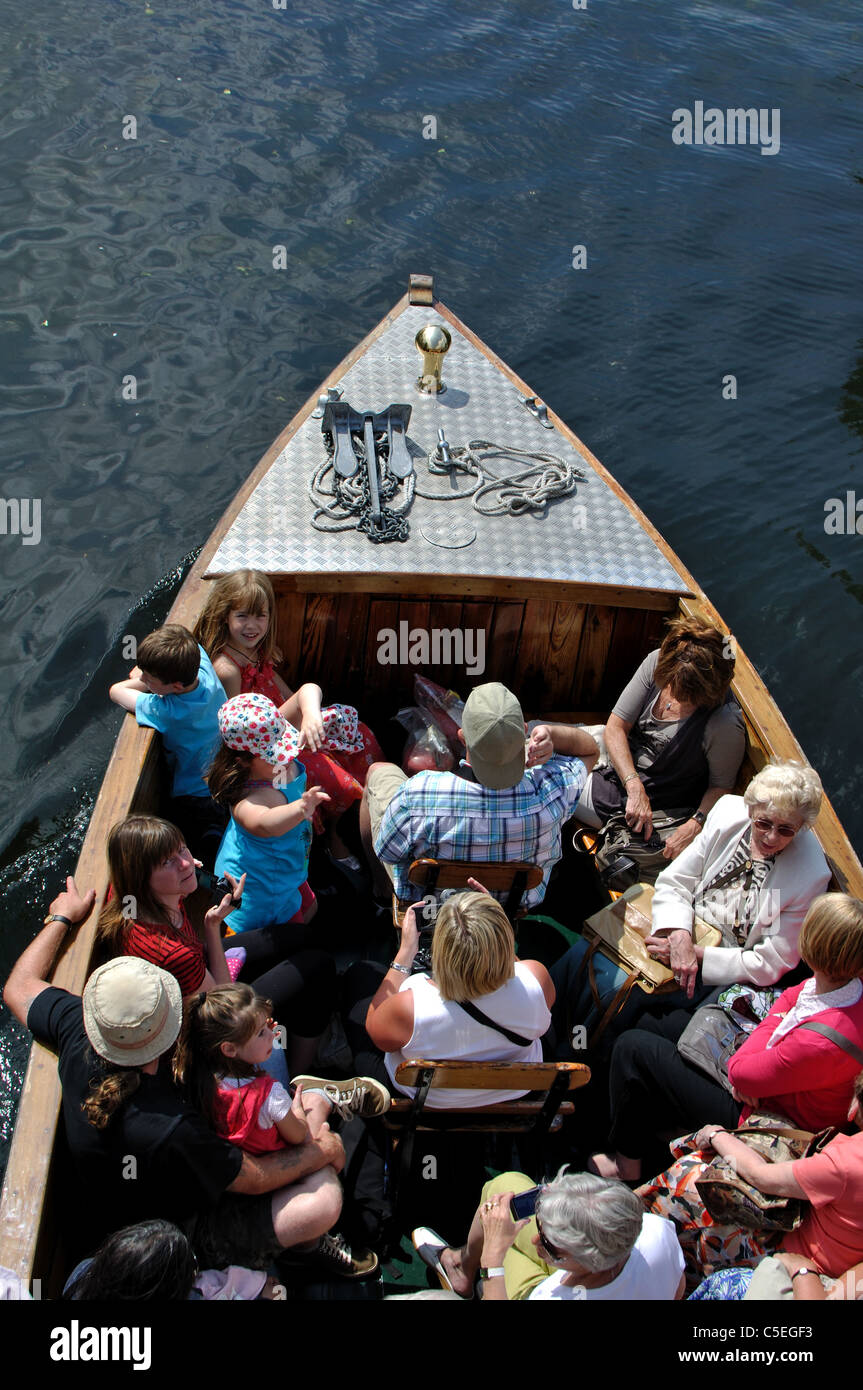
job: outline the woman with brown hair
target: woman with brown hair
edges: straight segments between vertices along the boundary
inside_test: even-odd
[[[664,856],[672,860],[698,835],[710,810],[722,795],[733,791],[745,749],[745,734],[741,711],[729,692],[735,662],[731,640],[706,620],[695,617],[673,619],[660,648],[643,661],[615,705],[603,732],[609,764],[589,776],[575,813],[580,821],[599,828],[615,813],[623,812],[630,828],[648,839],[652,832],[654,810],[691,810],[692,814],[665,842]]]
[[[106,844],[112,892],[99,918],[97,937],[107,954],[136,956],[148,960],[175,977],[185,998],[199,991],[231,983],[221,935],[222,922],[233,909],[230,894],[205,914],[203,943],[189,920],[184,900],[197,889],[196,863],[183,841],[180,831],[168,822],[151,816],[130,816],[113,827]],[[290,1020],[292,1033],[287,1060],[295,1071],[312,1066],[320,1033],[324,1031],[332,1011],[335,987],[335,963],[323,951],[307,948],[305,926],[244,932],[238,939],[247,955],[238,976],[272,1001],[278,1017]],[[232,881],[241,895],[245,874]]]
[[[230,981],[221,934],[221,924],[233,905],[228,893],[221,903],[209,909],[205,917],[203,943],[191,924],[183,900],[197,889],[196,862],[186,847],[181,832],[169,822],[152,816],[130,816],[113,826],[108,838],[107,849],[111,891],[98,919],[97,938],[107,956],[132,955],[147,959],[175,976],[184,996]]]

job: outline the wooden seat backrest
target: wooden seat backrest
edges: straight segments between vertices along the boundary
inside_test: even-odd
[[[584,1064],[564,1062],[548,1063],[519,1063],[408,1059],[400,1064],[396,1073],[396,1080],[402,1086],[418,1086],[422,1072],[433,1069],[432,1088],[446,1087],[459,1089],[522,1090],[537,1092],[548,1091],[559,1075],[567,1075],[566,1091],[573,1091],[587,1084],[590,1078],[590,1068]]]
[[[474,878],[494,892],[509,890],[518,873],[524,873],[527,890],[536,888],[542,882],[543,872],[539,866],[521,861],[505,862],[474,861],[470,862],[426,857],[413,862],[409,871],[409,879],[415,886],[424,888],[433,883],[437,889],[465,889],[469,878]]]
[[[524,874],[524,891],[534,889],[541,883],[543,874],[539,866],[521,861],[504,862],[443,860],[426,857],[412,862],[409,872],[410,882],[416,886],[436,893],[448,890],[455,891],[468,889],[468,878],[474,878],[493,893],[506,893],[510,891],[518,874]],[[397,930],[401,929],[404,915],[411,904],[393,894],[392,905],[393,923]]]

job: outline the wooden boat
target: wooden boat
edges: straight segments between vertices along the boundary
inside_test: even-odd
[[[315,395],[306,402],[240,489],[199,556],[175,601],[169,619],[192,628],[206,596],[208,576],[245,566],[268,571],[274,584],[286,675],[293,687],[311,677],[339,699],[356,705],[374,725],[410,702],[415,665],[380,662],[380,633],[469,630],[484,633],[485,667],[468,678],[450,648],[422,670],[446,687],[499,679],[518,692],[526,712],[589,722],[602,720],[640,659],[657,644],[669,615],[700,612],[728,631],[697,582],[614,478],[551,410],[548,430],[522,401],[534,399],[531,389],[434,296],[430,277],[414,276],[408,293],[327,378],[322,388],[339,386],[358,410],[381,409],[393,401],[413,404],[407,435],[417,455],[434,450],[440,427],[453,447],[478,438],[558,455],[584,472],[573,494],[549,505],[544,515],[485,516],[468,501],[413,499],[408,541],[375,546],[356,530],[329,535],[313,529],[309,479],[324,457]],[[0,1208],[0,1265],[55,1288],[63,1261],[52,1206],[52,1180],[60,1093],[54,1055],[34,1044],[27,1069]],[[109,763],[77,866],[78,885],[96,887],[98,905],[106,892],[105,840],[111,825],[131,811],[156,811],[160,792],[156,739],[126,717]],[[745,716],[748,746],[740,784],[770,756],[803,757],[788,726],[750,661],[738,648],[733,690]],[[863,898],[863,869],[827,800],[815,828],[839,888]],[[426,324],[445,325],[453,340],[444,364],[445,394],[425,397],[416,390],[416,333]],[[91,962],[95,912],[55,967],[54,982],[80,993]],[[447,480],[429,479],[421,456],[415,462],[425,491],[444,492]]]

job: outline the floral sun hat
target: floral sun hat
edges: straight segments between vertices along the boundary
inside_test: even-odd
[[[324,731],[323,748],[353,753],[362,751],[365,743],[358,731],[358,716],[355,708],[340,704],[336,704],[322,709],[321,714]]]
[[[285,765],[295,760],[299,751],[299,732],[286,722],[270,699],[258,693],[243,693],[228,700],[219,708],[218,717],[220,733],[225,744],[233,749],[250,753],[273,765]]]

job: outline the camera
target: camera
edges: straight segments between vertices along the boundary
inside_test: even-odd
[[[210,893],[215,903],[220,903],[226,894],[231,894],[233,907],[239,907],[242,902],[242,894],[236,895],[228,879],[223,875],[218,876],[200,867],[197,871],[198,884]]]

